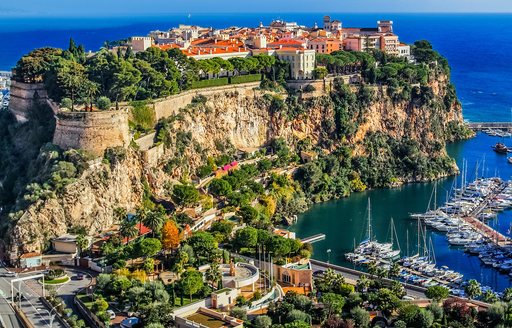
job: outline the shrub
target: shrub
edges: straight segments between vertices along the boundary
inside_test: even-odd
[[[96,103],[97,107],[101,110],[106,110],[110,108],[111,107],[111,103],[110,99],[104,96],[102,96],[98,98]]]
[[[305,86],[303,90],[306,93],[308,93],[316,91],[316,88],[311,84],[309,84]]]
[[[251,74],[247,75],[244,75],[231,77],[230,80],[230,84],[238,84],[245,83],[256,82],[261,81],[262,77],[262,75],[260,74]]]
[[[72,100],[69,98],[63,98],[60,103],[60,105],[62,108],[66,108],[71,109],[72,105]]]
[[[236,306],[232,308],[230,312],[230,315],[234,317],[245,321],[246,319],[247,321],[247,311],[239,307],[236,307]]]
[[[154,110],[147,105],[149,104],[145,101],[134,101],[129,103],[132,107],[131,111],[132,121],[133,126],[134,125],[135,129],[139,131],[144,132],[148,131],[154,128],[156,122],[156,118]]]

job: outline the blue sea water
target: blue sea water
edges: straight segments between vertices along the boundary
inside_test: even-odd
[[[330,16],[340,19],[345,26],[375,26],[378,19],[392,19],[395,24],[395,31],[403,41],[410,43],[420,39],[428,39],[449,61],[452,67],[452,78],[462,102],[466,119],[472,121],[508,121],[512,119],[512,65],[510,65],[510,55],[512,51],[512,14],[366,14],[334,13]],[[86,49],[97,50],[105,40],[116,40],[136,35],[144,35],[155,29],[165,30],[181,23],[215,27],[240,26],[256,26],[261,22],[267,24],[274,19],[283,19],[312,27],[315,22],[321,24],[322,14],[264,13],[266,14],[199,14],[195,15],[178,14],[162,16],[92,18],[0,18],[0,70],[9,70],[23,54],[36,47],[48,46],[67,47],[70,37],[85,45]]]

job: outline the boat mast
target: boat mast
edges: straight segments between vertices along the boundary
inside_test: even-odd
[[[406,254],[407,252],[406,256],[409,257],[409,232],[407,228],[406,233]]]
[[[434,211],[438,210],[437,209],[437,182],[436,180],[434,187]]]
[[[372,238],[372,234],[371,217],[371,207],[370,198],[368,198],[368,239],[370,242]]]

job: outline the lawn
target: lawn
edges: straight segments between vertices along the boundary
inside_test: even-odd
[[[174,307],[178,307],[185,306],[192,303],[193,303],[203,299],[198,297],[193,297],[191,303],[189,296],[187,295],[183,297],[183,305],[181,305],[180,300],[180,296],[178,295],[177,294],[175,299],[174,306]]]
[[[78,294],[77,297],[78,298],[82,301],[87,308],[91,309],[93,304],[93,302],[90,296],[83,294]]]
[[[49,280],[44,280],[45,285],[46,284],[53,285],[57,284],[61,284],[69,282],[70,279],[69,276],[65,276],[60,278]]]

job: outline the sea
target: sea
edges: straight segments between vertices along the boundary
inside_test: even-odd
[[[512,14],[358,14],[340,13],[326,13],[342,21],[345,27],[375,27],[377,20],[394,20],[394,32],[399,35],[401,41],[408,43],[424,39],[429,40],[435,49],[447,58],[452,68],[451,77],[463,106],[464,120],[475,122],[488,121],[512,121],[512,66],[509,61],[512,50]],[[21,56],[37,46],[67,47],[70,37],[90,51],[97,50],[107,40],[111,41],[144,35],[153,30],[165,30],[183,24],[187,24],[218,28],[233,26],[257,26],[261,23],[267,25],[274,19],[293,21],[305,26],[321,25],[323,13],[207,14],[189,14],[185,13],[161,16],[90,18],[79,17],[55,18],[0,18],[0,70],[10,70]],[[314,258],[342,265],[351,266],[344,259],[344,254],[364,237],[368,197],[371,199],[374,231],[378,240],[385,241],[390,238],[390,219],[394,219],[398,237],[403,254],[416,252],[416,221],[409,219],[409,213],[426,211],[435,183],[410,184],[394,189],[375,190],[354,194],[347,198],[314,205],[306,212],[300,215],[297,223],[290,228],[301,238],[320,233],[326,233],[326,239],[314,244]],[[511,179],[512,165],[508,164],[506,156],[493,153],[490,147],[500,140],[512,145],[512,140],[493,137],[481,133],[469,140],[448,144],[447,150],[461,168],[466,161],[469,180],[479,176],[499,176],[505,179]],[[477,257],[467,255],[459,248],[450,247],[442,234],[430,231],[428,236],[432,238],[437,263],[463,273],[467,279],[474,279],[499,291],[512,285],[509,277],[481,264]],[[504,211],[490,224],[504,234],[510,234],[512,223],[512,211]],[[454,184],[455,179],[460,186],[461,176],[443,179],[437,182],[438,204],[442,203]]]

